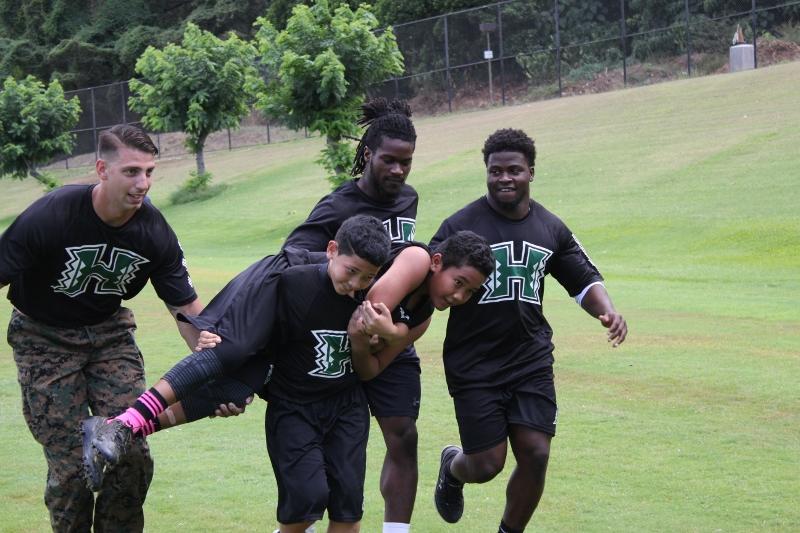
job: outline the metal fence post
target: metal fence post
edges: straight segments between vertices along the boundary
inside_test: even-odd
[[[554,0],[554,14],[556,46],[556,64],[558,83],[558,96],[562,97],[562,87],[561,64],[561,54],[560,31],[559,2],[558,0]]]
[[[625,0],[620,0],[620,35],[623,66],[623,86],[627,88],[627,42],[625,12],[625,6],[624,4]]]
[[[90,100],[92,111],[92,128],[95,157],[96,161],[99,157],[97,150],[97,138],[96,115],[95,107],[94,86],[90,90]]]
[[[125,98],[126,92],[127,82],[121,82],[119,83],[121,94],[121,99],[122,121],[123,124],[127,124],[127,109],[126,96]]]
[[[500,66],[501,103],[504,107],[506,104],[504,66],[505,63],[504,58],[503,35],[502,12],[500,6],[500,2],[496,4],[497,11],[498,33],[498,46]]]
[[[687,44],[687,75],[691,77],[691,40],[690,21],[689,0],[684,1],[685,7],[686,40]]]
[[[757,21],[756,4],[756,0],[752,0],[751,5],[752,28],[753,38],[754,64],[754,68],[758,68],[757,51]]]
[[[270,124],[270,123],[268,119],[266,123],[267,143],[269,144],[271,143]]]
[[[444,43],[446,75],[445,81],[447,85],[448,101],[448,112],[452,112],[452,87],[450,71],[449,46],[448,23],[448,19],[447,15],[444,15]]]
[[[227,129],[228,147],[230,152],[232,150],[231,135],[231,131],[229,126]]]

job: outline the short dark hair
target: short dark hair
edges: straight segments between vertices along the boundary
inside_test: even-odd
[[[363,173],[366,164],[365,151],[367,147],[374,152],[383,143],[383,138],[387,137],[413,143],[416,141],[416,131],[410,118],[412,113],[408,103],[402,100],[395,100],[389,101],[384,98],[374,98],[362,105],[362,118],[358,120],[358,125],[367,127],[359,142],[351,171],[351,176],[357,176]]]
[[[345,220],[337,231],[335,238],[340,254],[351,256],[355,255],[375,266],[380,267],[388,260],[391,248],[391,241],[388,233],[379,219],[366,215],[355,215]]]
[[[488,158],[492,153],[501,152],[518,152],[524,154],[530,167],[534,167],[536,152],[534,141],[522,130],[508,128],[497,130],[487,138],[484,145],[483,152],[484,163],[488,165]]]
[[[491,248],[486,239],[472,231],[462,230],[450,236],[439,244],[434,251],[441,254],[443,268],[469,266],[474,268],[487,277],[495,270],[495,259]]]
[[[154,156],[158,155],[159,151],[148,134],[140,127],[130,124],[118,124],[109,129],[101,131],[98,138],[98,154],[101,159],[106,159],[115,155],[120,147],[124,146],[144,152],[152,154]]]

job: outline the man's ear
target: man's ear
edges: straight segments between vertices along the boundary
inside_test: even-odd
[[[368,146],[364,146],[364,160],[365,162],[369,162],[373,154],[369,147]]]
[[[95,166],[97,175],[102,180],[107,179],[107,165],[106,161],[102,159],[98,159]]]

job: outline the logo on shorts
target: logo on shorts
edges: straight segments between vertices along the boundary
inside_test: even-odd
[[[519,299],[518,300],[536,304],[541,304],[539,292],[547,261],[552,254],[551,250],[526,242],[522,242],[522,252],[519,259],[515,258],[514,243],[510,241],[491,245],[495,258],[495,270],[487,279],[483,286],[486,290],[478,304]]]
[[[415,219],[406,217],[396,217],[382,221],[384,226],[389,235],[392,242],[408,242],[413,240],[415,236],[416,226]]]
[[[322,378],[338,378],[352,372],[351,349],[350,351],[349,339],[345,331],[321,330],[312,330],[311,332],[318,342],[315,347],[316,355],[315,362],[317,367],[307,373],[310,375]]]
[[[557,425],[558,415],[558,409],[556,409],[554,418],[553,423],[554,426]]]
[[[65,248],[69,257],[59,280],[52,288],[57,293],[62,293],[70,297],[75,297],[86,292],[89,284],[93,278],[96,282],[93,292],[100,294],[124,295],[128,286],[135,278],[140,266],[146,264],[149,260],[131,251],[113,247],[108,261],[101,260],[106,248],[106,244],[98,244]]]

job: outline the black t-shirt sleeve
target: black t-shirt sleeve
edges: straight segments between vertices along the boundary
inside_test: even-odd
[[[579,294],[585,287],[594,282],[603,280],[602,275],[589,258],[586,252],[572,233],[565,225],[561,224],[558,230],[558,249],[548,264],[549,273],[566,289],[569,295],[573,297]]]
[[[290,233],[283,246],[284,248],[291,247],[313,251],[320,251],[325,250],[329,241],[333,239],[342,221],[347,215],[342,213],[334,204],[333,199],[329,196],[320,200],[304,222]]]
[[[9,284],[24,270],[31,267],[35,262],[35,257],[31,240],[33,236],[30,227],[26,225],[20,216],[0,237],[0,283]]]
[[[164,240],[162,250],[164,250],[158,266],[151,275],[151,281],[159,298],[169,305],[176,307],[185,305],[195,300],[197,296],[188,272],[184,255],[174,231],[164,222],[161,232]]]
[[[435,251],[438,245],[440,244],[449,237],[458,231],[454,228],[450,219],[445,219],[441,224],[439,228],[429,242],[429,246],[431,251]]]

